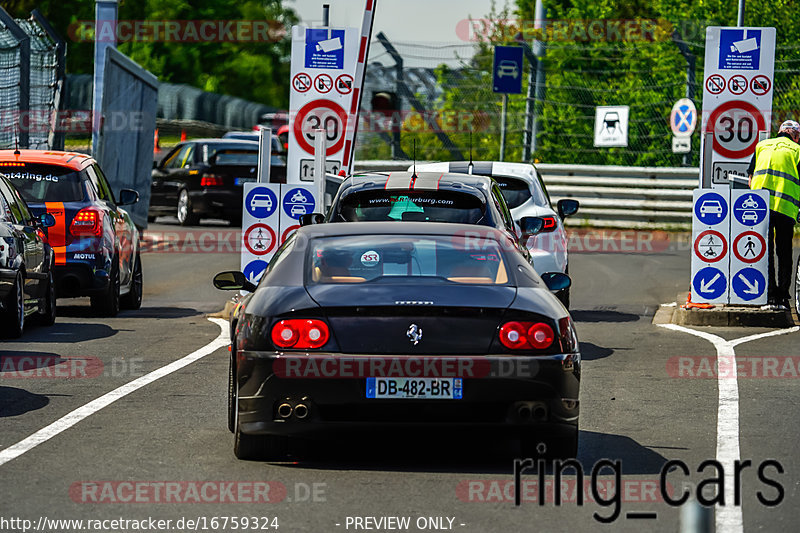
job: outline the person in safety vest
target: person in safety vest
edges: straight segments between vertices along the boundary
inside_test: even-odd
[[[755,152],[748,169],[751,189],[766,189],[770,192],[769,214],[768,259],[769,279],[768,294],[768,308],[788,309],[790,305],[789,289],[792,275],[792,246],[793,230],[800,208],[800,124],[792,120],[787,120],[781,124],[776,137],[759,142],[756,146]],[[774,255],[777,255],[777,283],[775,278]]]

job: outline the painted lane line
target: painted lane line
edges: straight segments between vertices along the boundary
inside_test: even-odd
[[[742,506],[734,506],[734,462],[740,459],[739,420],[739,400],[737,370],[734,347],[740,344],[768,337],[796,332],[800,327],[796,327],[747,336],[728,341],[716,335],[673,324],[658,324],[659,327],[682,332],[702,338],[713,344],[716,350],[718,369],[725,369],[717,371],[718,397],[716,460],[724,466],[725,499],[726,505],[717,507],[715,516],[716,530],[728,533],[741,533],[743,528]]]
[[[215,318],[208,318],[208,320],[217,324],[221,329],[220,335],[210,343],[183,357],[119,387],[74,410],[52,423],[13,445],[0,451],[0,466],[18,457],[75,425],[81,421],[118,400],[159,379],[185,367],[223,347],[229,344],[228,321]]]

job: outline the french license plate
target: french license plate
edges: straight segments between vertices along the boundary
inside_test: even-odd
[[[367,378],[366,397],[376,399],[462,399],[463,389],[463,380],[459,378],[409,378],[399,377],[395,378],[374,377]]]
[[[239,178],[235,178],[235,185],[242,185],[245,183],[251,183],[256,181],[256,178],[245,177],[241,177]]]

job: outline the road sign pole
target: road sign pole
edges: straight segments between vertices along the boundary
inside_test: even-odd
[[[268,183],[270,180],[271,160],[272,150],[272,129],[261,127],[259,133],[259,159],[257,175],[257,183]]]
[[[742,27],[744,26],[745,0],[739,0],[738,8],[737,21],[737,26]]]
[[[326,132],[322,129],[318,129],[314,131],[315,136],[314,147],[314,170],[313,174],[315,186],[318,192],[317,197],[320,200],[321,212],[324,211],[324,200],[326,177]]]
[[[507,126],[507,110],[508,94],[503,92],[502,99],[502,105],[501,128],[501,139],[499,160],[504,162],[505,158],[506,130]]]

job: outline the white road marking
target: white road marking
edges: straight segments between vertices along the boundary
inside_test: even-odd
[[[75,425],[79,422],[127,395],[208,355],[229,343],[228,321],[209,317],[208,320],[217,324],[221,329],[220,335],[210,343],[183,357],[119,387],[74,410],[52,423],[13,445],[0,451],[0,466],[18,457]]]
[[[776,330],[765,333],[752,335],[728,341],[716,335],[673,324],[658,324],[659,327],[679,331],[703,338],[713,344],[717,352],[717,368],[725,368],[727,372],[718,372],[718,402],[716,460],[722,464],[725,470],[725,506],[717,506],[715,515],[716,531],[723,531],[727,533],[741,533],[743,529],[742,506],[734,506],[734,461],[740,459],[739,424],[739,403],[737,371],[734,347],[740,344],[768,337],[796,332],[800,327]]]

